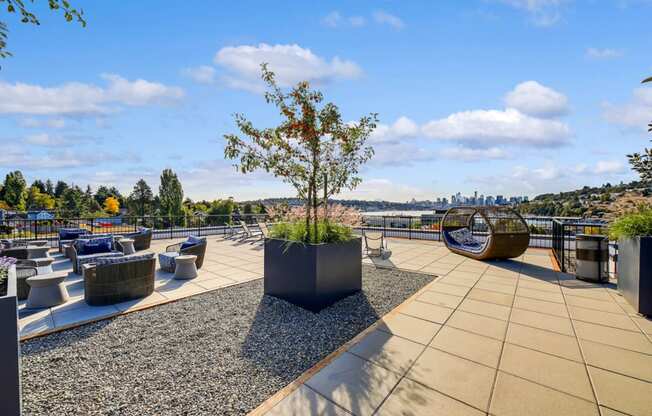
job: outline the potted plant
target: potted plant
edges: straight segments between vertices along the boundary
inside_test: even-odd
[[[374,149],[364,144],[377,124],[377,114],[361,117],[358,122],[343,122],[338,107],[331,103],[322,104],[323,96],[320,92],[311,90],[308,82],[301,82],[286,93],[277,84],[274,73],[269,70],[267,64],[262,64],[262,78],[269,88],[265,95],[266,102],[277,106],[282,120],[277,127],[258,129],[243,114],[235,114],[235,121],[242,135],[226,134],[225,158],[239,161],[236,166],[243,174],[263,169],[294,187],[298,196],[305,204],[302,218],[274,226],[265,242],[264,277],[265,293],[284,299],[311,310],[318,310],[361,289],[361,239],[353,236],[350,228],[333,220],[329,215],[328,199],[346,188],[353,189],[361,182],[358,173],[360,166],[372,157]]]
[[[20,415],[21,410],[20,389],[20,352],[17,308],[15,259],[1,256],[0,261],[0,369],[0,415]]]
[[[618,290],[631,305],[640,313],[646,315],[652,315],[652,206],[641,206],[636,211],[623,214],[610,225],[610,238],[618,241]]]

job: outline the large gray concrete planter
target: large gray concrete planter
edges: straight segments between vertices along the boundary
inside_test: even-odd
[[[7,294],[0,296],[0,415],[13,416],[21,414],[20,366],[20,354],[16,288],[16,275],[15,266],[11,266],[8,275]]]
[[[644,315],[652,316],[652,237],[638,237],[619,240],[618,253],[618,289],[627,301],[640,313]]]
[[[361,243],[361,238],[355,238],[347,242],[320,244],[312,244],[290,243],[286,240],[274,239],[266,239],[264,253],[264,293],[273,296],[280,298],[312,311],[318,311],[345,297],[360,291],[362,286]]]

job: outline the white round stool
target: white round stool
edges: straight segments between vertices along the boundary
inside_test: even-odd
[[[179,280],[187,280],[196,278],[198,275],[195,261],[196,263],[197,255],[181,255],[174,258],[175,262],[175,268],[174,279]]]
[[[27,278],[26,282],[31,287],[28,296],[26,306],[28,308],[43,308],[55,306],[66,302],[69,298],[67,290],[63,284],[67,275],[47,274],[45,275],[39,275]]]

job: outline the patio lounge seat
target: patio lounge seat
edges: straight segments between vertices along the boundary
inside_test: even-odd
[[[458,254],[478,260],[497,259],[504,259],[517,257],[524,253],[529,244],[529,228],[523,218],[515,211],[509,207],[497,206],[487,206],[485,207],[455,207],[448,210],[442,219],[441,224],[442,239],[449,250]],[[484,242],[473,235],[472,231],[474,224],[483,229],[483,234],[487,234]]]
[[[244,236],[246,231],[242,230],[244,229],[236,230],[231,224],[227,223],[226,224],[227,229],[225,234],[225,238],[233,238],[239,236]]]
[[[171,245],[166,248],[166,252],[159,254],[159,262],[161,270],[172,273],[174,272],[176,267],[175,258],[181,255],[193,255],[197,256],[195,263],[197,268],[200,269],[203,265],[203,263],[207,246],[207,240],[203,237],[190,236],[185,242]]]
[[[137,251],[147,250],[150,249],[152,237],[152,228],[147,228],[141,227],[139,231],[132,233],[128,233],[123,235],[124,238],[133,239],[134,241],[134,249]],[[116,246],[119,251],[123,251],[119,241],[117,241]]]
[[[66,248],[64,245],[68,246],[74,242],[78,238],[92,234],[88,230],[81,228],[59,228],[58,246],[59,252],[66,255]]]
[[[89,239],[77,239],[68,250],[73,267],[73,272],[77,274],[82,274],[82,265],[88,263],[93,263],[97,259],[104,257],[120,257],[124,254],[120,251],[116,250],[113,236],[106,236],[104,237],[96,237]]]
[[[368,257],[379,257],[386,261],[391,256],[391,252],[387,246],[387,242],[382,232],[378,232],[368,231],[363,230],[362,234],[365,242],[365,247],[366,253]]]
[[[244,239],[255,238],[260,239],[264,237],[262,231],[257,231],[259,232],[252,231],[249,227],[244,221],[240,220],[240,224],[244,232],[243,240]]]
[[[265,222],[258,222],[258,226],[262,235],[262,239],[271,237],[270,236],[269,228]]]
[[[85,302],[92,306],[113,304],[145,297],[150,295],[154,292],[155,270],[156,260],[153,253],[141,253],[132,255],[112,258],[103,257],[96,259],[95,263],[83,265],[84,287]]]

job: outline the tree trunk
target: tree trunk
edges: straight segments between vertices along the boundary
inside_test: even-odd
[[[325,222],[328,222],[328,195],[327,193],[328,177],[326,173],[324,175],[324,192],[323,197],[324,211],[324,218]]]
[[[310,182],[308,188],[308,193],[306,201],[306,238],[308,243],[312,242],[311,241],[311,209],[312,185]]]

